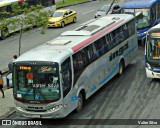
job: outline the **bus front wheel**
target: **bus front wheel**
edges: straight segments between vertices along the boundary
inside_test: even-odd
[[[78,97],[77,108],[76,107],[76,112],[80,112],[82,110],[83,104],[83,97],[81,93],[80,93]]]

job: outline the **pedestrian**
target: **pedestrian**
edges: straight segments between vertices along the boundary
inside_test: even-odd
[[[13,55],[13,61],[17,59],[17,55]]]
[[[2,71],[0,69],[0,89],[2,93],[3,96],[1,97],[4,98],[5,97],[3,89],[3,84],[4,84],[2,75]]]

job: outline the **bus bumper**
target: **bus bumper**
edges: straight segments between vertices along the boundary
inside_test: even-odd
[[[146,69],[146,73],[147,77],[152,78],[160,78],[160,73],[154,72],[150,70],[147,68]]]
[[[15,110],[16,110],[16,114],[23,117],[30,118],[45,118],[43,119],[47,118],[45,119],[49,118],[47,119],[52,118],[63,118],[67,115],[64,115],[65,111],[64,113],[64,108],[62,107],[55,111],[50,111],[40,112],[28,111],[19,107],[16,107]]]

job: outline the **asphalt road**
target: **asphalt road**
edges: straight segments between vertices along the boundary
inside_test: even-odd
[[[105,120],[92,120],[95,119],[150,119],[151,121],[154,119],[160,119],[160,108],[159,110],[160,102],[160,80],[153,80],[146,77],[144,65],[144,47],[139,47],[137,56],[135,60],[130,64],[126,68],[124,73],[122,77],[115,77],[105,85],[98,91],[86,101],[83,109],[81,113],[77,113],[73,112],[65,118],[65,120],[58,120],[63,124],[64,124],[66,119],[89,119],[88,123],[92,122],[93,123],[100,121],[102,122],[98,125],[72,125],[71,121],[69,125],[55,125],[57,126],[45,125],[41,127],[48,128],[52,127],[61,128],[78,128],[76,127],[85,128],[93,128],[91,127],[105,128],[159,128],[159,126],[147,125],[146,126],[142,125],[105,125]],[[26,32],[23,38],[23,45],[22,52],[28,51],[28,50],[49,40],[57,36],[64,31],[73,29],[78,26],[78,24],[88,20],[92,18],[97,10],[104,2],[92,2],[86,4],[74,6],[70,7],[78,12],[78,22],[75,24],[69,25],[62,29],[61,28],[53,29],[47,29],[45,35],[41,35],[37,32],[34,31]],[[6,39],[0,43],[0,48],[3,47],[0,53],[5,51],[6,48],[11,49],[13,46],[13,50],[5,56],[7,57],[13,53],[17,51],[15,44],[18,40],[18,36],[14,36],[16,37]],[[7,119],[23,119],[19,117],[14,113]],[[22,126],[8,126],[11,128],[18,128]],[[117,120],[119,124],[121,124],[121,120]],[[41,126],[29,126],[36,128]],[[0,126],[0,128],[3,128],[7,126]],[[52,121],[56,122],[55,120]],[[1,58],[1,53],[0,56]]]

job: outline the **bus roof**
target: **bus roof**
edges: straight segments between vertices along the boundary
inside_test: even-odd
[[[122,4],[122,8],[146,8],[150,7],[154,4],[158,2],[160,2],[160,0],[133,0],[125,2]]]
[[[65,59],[66,55],[70,56],[71,55],[98,39],[105,35],[111,31],[117,28],[123,24],[124,24],[134,18],[134,16],[129,14],[111,14],[104,17],[97,19],[95,19],[89,22],[84,23],[83,25],[72,31],[67,31],[63,33],[58,37],[52,40],[29,51],[20,56],[16,61],[51,61],[58,62],[64,58]]]
[[[9,5],[14,2],[21,1],[19,0],[0,0],[0,7],[2,7],[8,5]]]
[[[148,30],[148,33],[153,32],[157,32],[155,31],[160,32],[160,24],[158,24]]]

